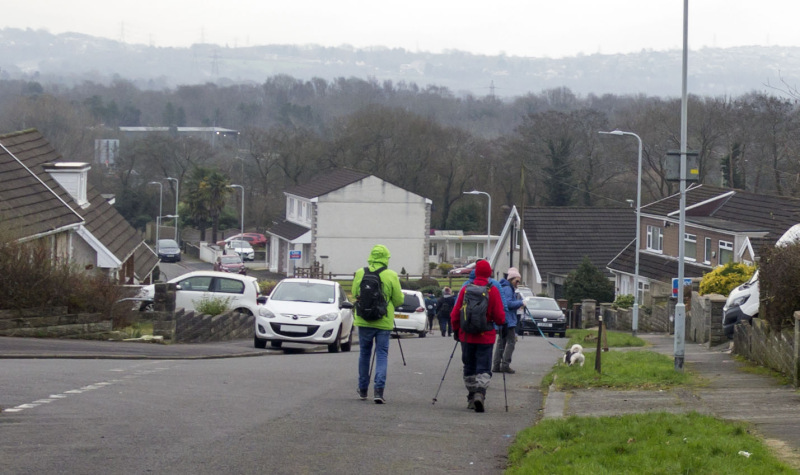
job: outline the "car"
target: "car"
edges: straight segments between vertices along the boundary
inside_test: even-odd
[[[555,299],[548,297],[529,297],[525,299],[525,309],[519,324],[521,333],[546,334],[551,337],[557,334],[562,338],[566,336],[567,323],[565,314]]]
[[[515,290],[516,293],[519,294],[522,299],[530,298],[535,296],[531,289],[527,287],[523,286],[518,286]]]
[[[196,311],[196,305],[203,300],[218,298],[229,299],[228,304],[229,309],[251,315],[257,315],[263,308],[259,303],[260,289],[256,278],[230,273],[211,271],[195,271],[179,276],[167,282],[177,284],[175,308],[183,308],[187,311]],[[138,295],[140,302],[140,311],[152,311],[155,293],[155,284],[142,287]]]
[[[474,270],[475,264],[476,263],[471,263],[466,266],[458,268],[451,269],[449,272],[449,275],[468,275]]]
[[[246,275],[246,267],[244,263],[241,259],[238,254],[228,254],[224,255],[218,256],[214,264],[214,270],[222,272],[236,273]]]
[[[394,322],[397,332],[403,332],[416,333],[422,338],[427,335],[427,313],[425,309],[424,297],[420,291],[407,290],[403,290],[404,300],[403,304],[395,308],[394,315]]]
[[[266,348],[268,342],[272,348],[281,348],[284,343],[295,343],[315,345],[327,345],[328,352],[350,351],[352,347],[352,336],[354,324],[353,305],[348,299],[344,290],[338,282],[318,279],[298,278],[287,278],[280,281],[271,292],[255,321],[254,346],[258,348]]]
[[[243,234],[238,234],[229,237],[224,240],[216,242],[220,247],[224,247],[227,243],[233,240],[241,240],[248,241],[252,247],[265,247],[267,243],[267,239],[264,234],[256,233],[245,233]]]
[[[159,239],[157,242],[156,248],[159,259],[163,262],[181,262],[181,251],[180,247],[176,241],[172,239]]]
[[[226,243],[225,248],[226,253],[230,251],[234,252],[239,255],[243,261],[249,260],[253,262],[255,254],[253,249],[249,242],[241,240],[233,240]]]

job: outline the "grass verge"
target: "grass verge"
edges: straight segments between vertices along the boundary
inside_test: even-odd
[[[509,464],[506,474],[538,473],[559,474],[589,473],[596,474],[680,474],[693,473],[724,474],[769,474],[796,473],[794,469],[778,460],[758,438],[750,433],[747,424],[729,422],[696,413],[681,414],[651,413],[599,418],[570,417],[563,419],[547,419],[519,433],[509,452]]]

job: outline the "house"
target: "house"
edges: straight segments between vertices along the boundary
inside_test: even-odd
[[[492,235],[488,236],[484,234],[465,234],[460,230],[433,230],[429,238],[429,261],[438,264],[445,262],[452,264],[457,267],[465,265],[487,256],[496,246],[500,236]]]
[[[764,195],[706,185],[692,185],[686,191],[684,245],[684,274],[685,278],[700,277],[716,267],[731,262],[756,263],[760,249],[764,246],[773,246],[779,237],[795,224],[800,223],[800,199]],[[642,207],[639,254],[639,286],[640,298],[655,285],[671,286],[672,278],[678,278],[680,194],[676,194]],[[618,294],[632,294],[635,271],[635,242],[628,245],[607,265],[615,277]]]
[[[635,238],[635,211],[631,208],[558,207],[527,207],[521,217],[514,206],[508,217],[497,247],[490,260],[495,270],[502,271],[512,266],[519,268],[523,284],[531,288],[535,294],[545,294],[558,299],[563,298],[565,280],[569,273],[577,269],[586,256],[596,267],[607,272],[610,280],[614,275],[606,269],[607,263]]]
[[[286,200],[285,218],[270,228],[270,271],[294,275],[294,268],[307,268],[316,263],[324,266],[324,272],[336,275],[352,275],[355,270],[364,265],[373,246],[379,243],[387,246],[391,253],[390,267],[399,272],[403,269],[410,275],[427,274],[431,201],[367,173],[348,169],[334,169],[326,172],[309,182],[287,189],[284,193]]]
[[[46,244],[55,258],[67,259],[85,269],[103,272],[116,281],[128,284],[136,284],[149,281],[152,272],[158,262],[157,256],[144,242],[141,237],[114,208],[112,202],[95,190],[88,181],[88,172],[91,167],[88,163],[64,161],[48,141],[36,130],[30,129],[0,136],[0,219],[11,238],[21,241],[39,241]]]

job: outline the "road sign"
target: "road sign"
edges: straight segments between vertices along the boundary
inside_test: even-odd
[[[292,260],[300,260],[302,257],[302,251],[300,250],[290,250],[289,253],[289,259]]]
[[[677,299],[678,295],[678,278],[672,278],[672,297]],[[690,278],[684,278],[684,286],[691,286],[692,284],[692,279]]]

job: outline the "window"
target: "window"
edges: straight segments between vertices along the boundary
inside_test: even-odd
[[[650,288],[649,283],[643,282],[640,277],[638,284],[637,301],[641,306],[644,298],[644,294],[650,291]]]
[[[289,198],[288,201],[288,208],[287,212],[288,216],[293,216],[295,213],[295,201],[293,198]]]
[[[429,250],[429,255],[432,256],[437,256],[438,254],[437,250],[438,246],[437,243],[430,243]]]
[[[217,281],[217,288],[214,292],[228,293],[243,294],[245,286],[243,281],[238,280],[222,278]]]
[[[719,240],[719,258],[718,265],[724,265],[728,263],[733,262],[733,243],[731,242]]]
[[[647,249],[653,251],[661,252],[663,248],[663,236],[662,229],[658,227],[654,226],[647,226]]]
[[[686,259],[696,260],[697,254],[697,237],[693,234],[685,233],[684,238],[684,254]]]
[[[705,238],[705,243],[704,262],[709,263],[711,259],[712,255],[712,242],[711,238],[706,237],[708,238]]]

